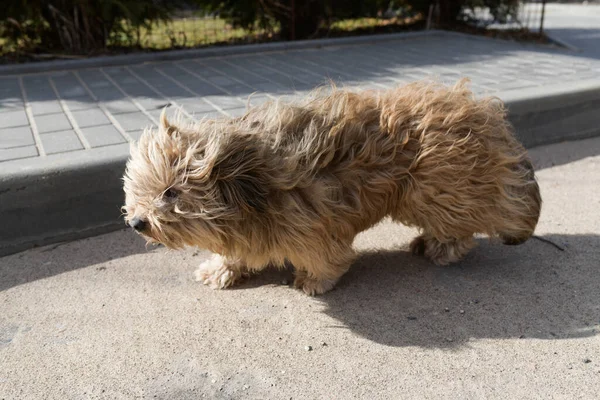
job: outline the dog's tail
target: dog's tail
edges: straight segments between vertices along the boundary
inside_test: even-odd
[[[529,160],[525,158],[518,167],[522,180],[522,184],[517,187],[513,187],[511,191],[517,200],[513,204],[510,210],[513,215],[509,216],[513,223],[510,228],[500,234],[504,244],[509,245],[519,245],[525,242],[532,237],[538,222],[541,210],[542,201],[538,184],[536,180],[533,166]]]

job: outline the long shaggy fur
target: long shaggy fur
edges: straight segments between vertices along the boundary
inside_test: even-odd
[[[336,89],[316,92],[304,101],[292,105],[277,100],[249,110],[244,116],[233,119],[167,122],[164,112],[158,131],[147,130],[132,150],[125,177],[126,221],[137,218],[145,221],[144,237],[172,248],[196,245],[217,254],[197,271],[197,279],[219,289],[235,283],[247,272],[290,262],[297,270],[296,285],[311,295],[326,292],[347,271],[354,257],[352,245],[355,236],[388,216],[400,223],[419,228],[423,233],[410,244],[413,252],[423,254],[441,266],[458,260],[474,246],[473,234],[480,233],[501,237],[506,244],[521,244],[534,233],[542,203],[531,163],[524,149],[514,137],[502,103],[496,98],[475,99],[463,80],[452,88],[422,81],[385,92],[354,92]]]

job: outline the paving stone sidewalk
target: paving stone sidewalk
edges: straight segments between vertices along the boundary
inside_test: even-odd
[[[348,86],[367,88],[384,88],[426,77],[438,77],[449,84],[464,76],[471,78],[474,90],[480,94],[502,92],[583,80],[600,76],[600,61],[565,51],[447,34],[372,43],[280,52],[251,54],[67,71],[0,77],[0,165],[19,159],[43,157],[54,154],[64,154],[66,158],[93,148],[114,146],[115,151],[123,151],[121,144],[136,140],[144,127],[156,124],[162,108],[167,105],[182,106],[186,113],[195,117],[233,116],[243,114],[250,94],[252,104],[283,95],[300,95],[330,79]]]
[[[600,60],[582,53],[438,31],[342,40],[318,41],[293,49],[269,45],[260,53],[255,48],[243,47],[228,55],[202,52],[168,53],[171,61],[135,63],[137,56],[132,56],[131,63],[115,67],[112,58],[86,69],[57,70],[55,63],[42,73],[20,74],[0,67],[0,87],[0,251],[1,256],[37,246],[91,236],[123,227],[120,208],[123,203],[122,177],[131,142],[139,138],[144,127],[157,124],[162,109],[168,105],[179,107],[195,118],[242,115],[246,106],[280,96],[300,96],[329,80],[356,88],[382,89],[423,78],[436,78],[446,83],[454,83],[462,77],[470,77],[476,94],[494,94],[506,101],[510,118],[520,139],[526,147],[600,135]]]

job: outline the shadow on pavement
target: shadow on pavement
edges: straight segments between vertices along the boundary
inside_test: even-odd
[[[361,337],[390,346],[410,346],[450,348],[466,343],[469,339],[520,338],[535,338],[552,340],[592,336],[598,333],[600,302],[600,237],[596,235],[549,235],[544,238],[563,245],[565,252],[538,240],[531,240],[522,246],[510,247],[481,240],[478,247],[463,261],[451,267],[436,267],[424,260],[403,251],[367,253],[362,256],[342,279],[336,289],[321,298],[326,308],[324,312]]]
[[[596,156],[600,154],[600,137],[574,141],[564,142],[533,148],[529,150],[530,156],[537,171],[578,161],[590,157]]]
[[[546,242],[533,239],[520,246],[506,246],[483,239],[478,240],[479,244],[463,261],[448,267],[438,267],[421,257],[414,256],[403,249],[363,253],[333,291],[315,299],[322,304],[324,313],[339,322],[324,329],[346,329],[363,338],[390,346],[415,346],[431,348],[456,348],[474,339],[517,338],[534,338],[546,340],[573,339],[598,335],[600,303],[600,235],[567,235],[553,234],[541,237],[560,246],[562,251]],[[65,244],[70,247],[61,251],[52,246],[6,257],[0,265],[0,291],[78,269],[100,264],[146,252],[144,242],[135,234],[124,230],[112,234]],[[247,290],[292,279],[291,272],[270,270],[259,274],[236,289]],[[38,252],[45,252],[41,258]]]
[[[136,254],[147,253],[144,241],[129,229],[123,229],[116,232],[76,241],[56,244],[0,258],[0,291],[6,290],[12,287],[98,264]],[[68,254],[73,255],[65,260],[65,254],[61,252],[63,246],[69,246]],[[43,257],[37,257],[41,253]],[[92,246],[89,242],[94,241]]]

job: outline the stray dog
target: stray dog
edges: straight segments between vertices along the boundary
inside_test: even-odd
[[[429,82],[417,82],[383,92],[354,92],[340,89],[318,90],[299,103],[273,101],[248,110],[241,118],[169,122],[163,110],[159,130],[147,129],[133,148],[124,179],[126,222],[150,242],[161,243],[170,248],[196,246],[214,252],[213,258],[203,263],[195,274],[198,280],[216,289],[233,285],[245,275],[271,265],[282,266],[289,261],[295,268],[295,286],[312,296],[331,290],[356,257],[352,247],[355,236],[386,218],[420,229],[421,233],[411,244],[412,253],[424,255],[439,266],[460,260],[474,245],[474,233],[500,237],[505,244],[521,244],[533,235],[540,214],[541,196],[527,153],[514,136],[502,102],[495,98],[476,99],[463,79],[452,88]]]

